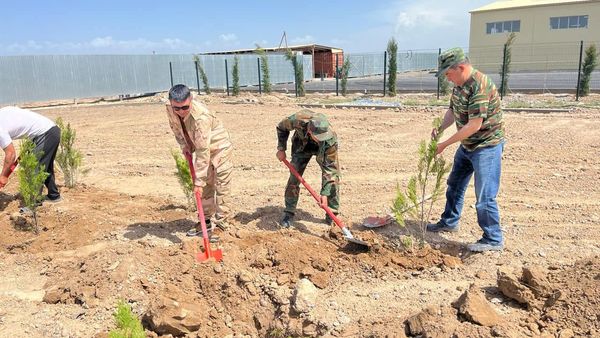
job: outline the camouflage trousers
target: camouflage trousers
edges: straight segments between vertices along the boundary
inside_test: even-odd
[[[300,187],[301,183],[291,172],[290,174],[285,191],[285,213],[295,214],[299,198]],[[332,185],[328,199],[328,206],[336,216],[339,212],[339,172],[329,173],[322,170],[322,178],[323,182],[333,179]],[[298,172],[302,176],[312,156],[317,154],[301,152],[292,154],[291,164]],[[316,159],[320,166],[322,165],[323,158],[317,155]],[[336,155],[335,161],[337,164],[337,153]]]
[[[209,219],[213,217],[218,222],[224,222],[230,217],[231,211],[229,204],[231,192],[230,187],[233,165],[231,158],[232,148],[229,147],[214,155],[212,153],[207,175],[207,184],[203,187],[202,194],[202,204],[204,211],[205,219]]]

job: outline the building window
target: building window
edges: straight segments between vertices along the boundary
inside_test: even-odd
[[[588,15],[583,15],[581,16],[575,16],[553,17],[550,18],[550,27],[552,30],[559,29],[583,28],[588,28]]]
[[[486,23],[486,34],[493,34],[509,32],[520,32],[520,20],[514,20],[510,21],[505,21]]]

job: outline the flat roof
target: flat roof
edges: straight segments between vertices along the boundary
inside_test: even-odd
[[[470,11],[470,13],[474,13],[488,11],[511,9],[530,7],[545,6],[560,5],[582,3],[587,3],[600,2],[600,0],[500,0]]]
[[[327,51],[331,51],[335,53],[343,52],[341,48],[332,47],[323,45],[313,44],[306,44],[302,45],[296,45],[284,47],[261,47],[264,51],[273,52],[284,51],[287,49],[294,51],[312,52],[313,50],[316,52]],[[228,54],[256,53],[256,48],[251,49],[242,49],[225,51],[221,51],[201,53],[203,55]]]

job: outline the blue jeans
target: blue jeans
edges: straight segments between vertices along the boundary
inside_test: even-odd
[[[477,149],[471,153],[461,145],[456,152],[452,170],[447,180],[446,203],[445,209],[439,222],[449,227],[457,227],[464,203],[465,192],[471,177],[474,173],[475,179],[476,208],[478,224],[483,231],[483,241],[490,244],[503,244],[503,238],[498,207],[496,199],[500,183],[501,167],[501,159],[505,141],[497,145]]]

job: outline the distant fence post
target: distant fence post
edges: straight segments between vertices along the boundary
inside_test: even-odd
[[[335,70],[336,88],[336,96],[339,96],[339,59],[338,60],[339,54],[336,53],[335,58],[336,63],[335,64]]]
[[[384,51],[384,62],[383,79],[383,95],[385,98],[386,94],[386,84],[387,66],[387,51]]]
[[[170,78],[171,89],[174,86],[173,79],[172,62],[169,62]]]
[[[578,75],[577,79],[576,96],[576,101],[579,101],[580,86],[581,74],[582,61],[583,47],[583,41],[584,40],[580,41],[580,51],[579,56]]]
[[[257,58],[257,64],[258,78],[258,82],[259,94],[262,94],[261,74],[260,63],[260,58]]]
[[[229,88],[228,73],[228,64],[226,58],[225,61],[225,65],[226,81],[226,86],[227,96],[230,96]]]
[[[437,78],[437,97],[438,101],[440,97],[440,83],[441,79],[439,75]],[[441,48],[439,48],[438,51],[438,60],[441,53]],[[439,63],[438,61],[438,66],[437,70],[439,71]]]
[[[502,69],[501,74],[501,80],[500,93],[501,99],[502,101],[505,91],[505,90],[506,62],[507,44],[504,44],[503,53]]]
[[[197,84],[198,94],[200,94],[200,89],[199,76],[198,65],[198,61],[194,61],[195,66],[196,80]]]

